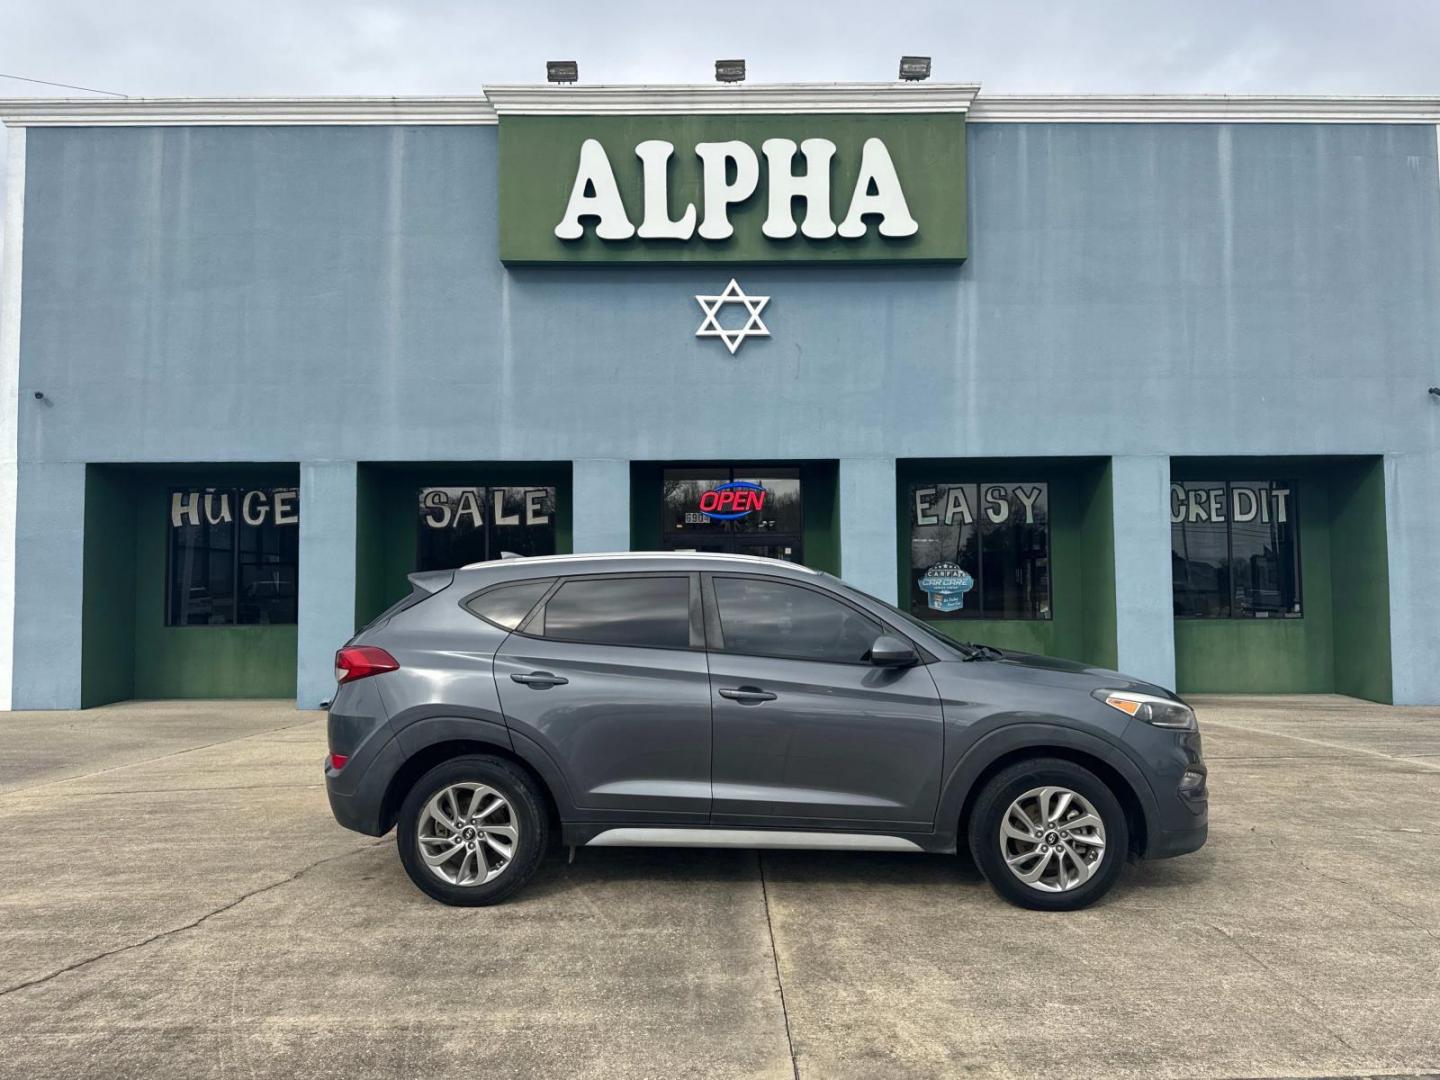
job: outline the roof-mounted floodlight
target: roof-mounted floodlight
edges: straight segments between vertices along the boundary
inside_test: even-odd
[[[931,73],[931,58],[927,56],[902,56],[899,65],[899,79],[905,81],[922,81],[928,79]]]
[[[546,63],[547,81],[551,83],[573,83],[578,81],[578,62],[573,60],[553,60]]]
[[[718,82],[727,83],[743,82],[746,77],[746,61],[742,59],[727,59],[715,61],[715,77]]]

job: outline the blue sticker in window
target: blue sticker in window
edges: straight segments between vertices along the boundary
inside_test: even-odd
[[[974,588],[974,578],[957,564],[950,562],[941,562],[930,567],[918,582],[920,589],[927,594],[928,606],[935,611],[948,612],[964,609],[964,595]]]

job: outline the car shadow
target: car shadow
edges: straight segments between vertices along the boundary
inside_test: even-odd
[[[968,888],[984,886],[984,880],[969,856],[786,850],[655,848],[578,849],[571,863],[567,849],[553,852],[546,858],[532,880],[511,903],[542,899],[578,887],[640,883],[727,884],[763,879],[769,885],[814,884],[837,886],[886,886],[929,890],[939,886]]]

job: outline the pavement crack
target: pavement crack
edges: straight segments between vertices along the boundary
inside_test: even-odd
[[[778,950],[775,939],[762,853],[757,851],[757,860],[768,933],[785,1030],[793,1077],[798,1080],[800,1076],[785,997],[785,992],[778,959]]]
[[[1291,981],[1280,974],[1242,941],[1214,922],[1210,922],[1206,924],[1260,969],[1272,978],[1289,985],[1291,992],[1308,1006],[1319,1018],[1318,1027],[1355,1054],[1363,1052],[1354,1045],[1331,1025],[1325,1022],[1325,1012],[1322,1006]]]
[[[91,778],[113,772],[136,767],[235,742],[291,730],[318,722],[317,718],[312,716],[301,721],[199,745],[187,747],[150,758],[146,758],[73,775],[57,777],[32,784],[18,786],[0,790],[0,798],[69,782]]]
[[[247,900],[291,883],[320,866],[370,850],[387,842],[383,839],[345,852],[319,859],[308,864],[280,879],[254,889],[209,911],[188,923],[159,932],[139,941],[116,947],[76,961],[46,974],[0,989],[0,997],[45,984],[65,974],[76,971],[104,959],[146,947],[156,942],[196,928],[213,918],[235,908]]]

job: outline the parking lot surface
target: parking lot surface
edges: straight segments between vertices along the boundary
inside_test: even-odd
[[[1440,1069],[1440,709],[1402,709],[1314,697],[1197,700],[1212,776],[1212,840],[1194,856],[1131,867],[1104,903],[1073,915],[1020,911],[995,898],[966,858],[910,855],[582,849],[572,865],[557,853],[522,894],[498,908],[451,910],[427,900],[404,878],[392,843],[342,831],[330,818],[321,778],[324,719],[282,703],[132,703],[84,712],[0,715],[0,1077],[416,1076],[629,1077],[1227,1076],[1414,1075]]]

